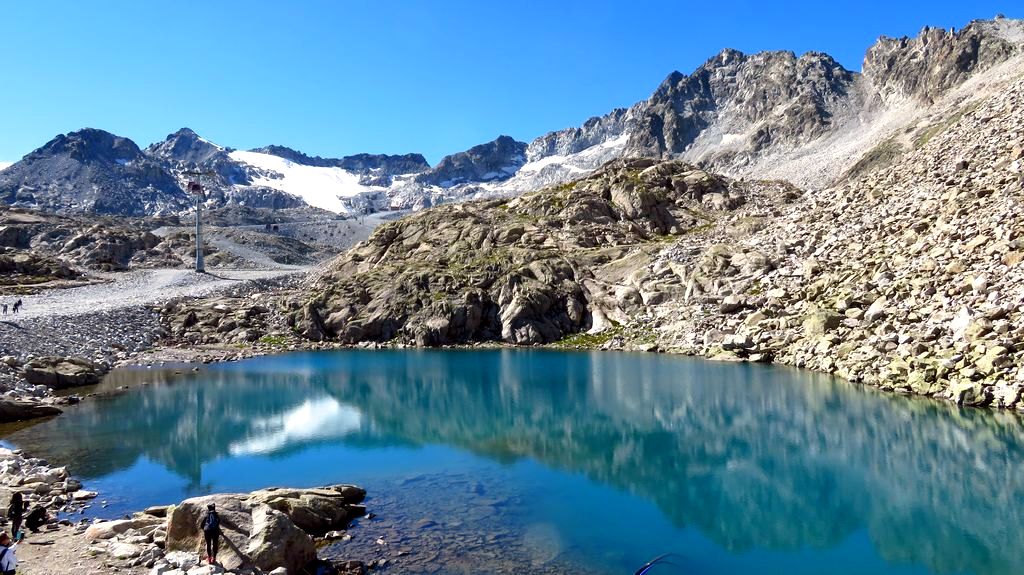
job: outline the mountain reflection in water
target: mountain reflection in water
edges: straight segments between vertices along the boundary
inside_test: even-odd
[[[473,351],[402,351],[292,354],[214,366],[165,385],[156,371],[115,371],[103,385],[145,380],[153,385],[107,399],[87,402],[61,417],[17,433],[7,439],[54,462],[67,463],[86,481],[127,470],[144,458],[187,480],[182,497],[208,489],[231,490],[231,477],[207,477],[212,462],[258,457],[278,458],[336,445],[363,452],[406,454],[430,446],[443,446],[503,464],[531,460],[572,480],[595,482],[652,502],[675,528],[694,529],[729,553],[833,548],[865,532],[875,553],[893,565],[920,565],[935,573],[1023,573],[1024,465],[1021,422],[1014,416],[887,396],[819,375],[781,368],[715,363],[658,355],[501,350]],[[351,481],[345,461],[325,455],[337,468],[337,481]],[[304,482],[299,469],[294,484]]]

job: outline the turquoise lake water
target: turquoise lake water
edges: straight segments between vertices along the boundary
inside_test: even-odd
[[[708,362],[665,355],[508,350],[462,351],[395,350],[306,353],[265,357],[179,374],[149,370],[117,371],[102,385],[147,384],[119,395],[85,402],[62,415],[4,438],[56,464],[65,464],[108,504],[88,511],[104,518],[209,492],[245,491],[272,485],[307,486],[342,482],[359,484],[369,490],[368,508],[378,516],[352,527],[353,541],[330,547],[328,555],[367,559],[392,556],[395,572],[629,573],[658,554],[673,552],[676,565],[657,568],[651,573],[878,574],[1024,574],[1024,427],[1016,416],[887,395],[819,375],[785,368]]]

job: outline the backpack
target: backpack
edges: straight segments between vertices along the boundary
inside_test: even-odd
[[[219,515],[214,511],[210,511],[212,512],[208,512],[202,523],[202,529],[207,532],[214,531],[219,531]]]

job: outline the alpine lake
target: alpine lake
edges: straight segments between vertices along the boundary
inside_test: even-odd
[[[630,574],[657,555],[673,554],[651,574],[1024,574],[1024,426],[1018,416],[886,394],[818,374],[780,367],[712,362],[658,354],[491,349],[458,351],[397,350],[294,353],[189,369],[122,369],[107,375],[99,390],[130,389],[72,406],[62,416],[9,433],[3,440],[71,471],[100,496],[85,517],[115,518],[149,506],[215,492],[241,492],[274,485],[301,487],[352,482],[368,490],[367,507],[374,515],[350,526],[351,539],[323,548],[322,557],[387,561],[384,573],[567,573]]]

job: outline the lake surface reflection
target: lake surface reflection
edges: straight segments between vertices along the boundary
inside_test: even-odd
[[[103,386],[145,381],[150,385],[76,407],[59,418],[17,432],[6,439],[56,463],[65,463],[110,503],[94,514],[108,516],[215,491],[244,491],[266,486],[355,482],[370,490],[369,507],[380,516],[353,529],[353,540],[329,552],[355,559],[396,556],[401,572],[562,572],[629,573],[660,552],[679,553],[679,573],[1023,573],[1024,431],[1018,417],[884,395],[819,375],[783,368],[717,363],[651,354],[575,353],[518,350],[444,351],[399,350],[289,354],[214,366],[177,376],[147,370],[115,371]],[[392,545],[385,550],[373,541],[384,536]]]

